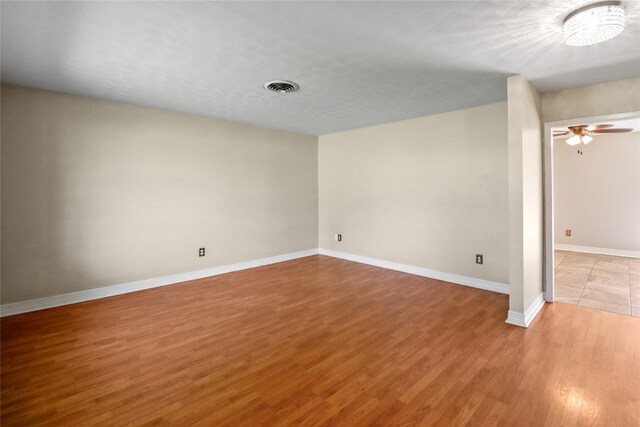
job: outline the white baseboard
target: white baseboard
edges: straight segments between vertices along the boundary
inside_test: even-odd
[[[524,313],[519,312],[510,310],[508,312],[508,317],[506,323],[522,327],[528,327],[537,315],[544,305],[545,303],[544,297],[542,292],[533,302],[527,309]]]
[[[319,248],[319,254],[324,255],[356,262],[375,266],[444,281],[481,289],[505,294],[509,294],[509,285],[507,284],[447,273],[420,267],[408,265],[372,258],[336,251]]]
[[[637,258],[640,258],[640,251],[625,250],[605,248],[590,247],[584,246],[580,246],[561,244],[554,244],[554,249],[559,250],[576,252],[597,254],[606,255]]]
[[[313,255],[320,254],[398,271],[495,292],[509,294],[508,284],[441,272],[434,270],[330,250],[322,249],[310,249],[302,251],[228,265],[148,279],[82,291],[75,292],[13,303],[4,304],[0,305],[0,316],[2,317],[81,302],[183,282],[276,263]]]
[[[170,275],[88,290],[75,292],[43,298],[5,304],[0,305],[0,316],[2,317],[65,305],[138,291],[208,277],[270,264],[272,264],[318,254],[318,248],[265,258],[228,265],[204,269],[191,272]]]

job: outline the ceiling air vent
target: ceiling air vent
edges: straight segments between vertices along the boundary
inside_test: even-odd
[[[264,86],[267,90],[278,93],[289,93],[297,91],[299,89],[299,85],[294,82],[285,80],[276,80],[270,81],[265,83]]]

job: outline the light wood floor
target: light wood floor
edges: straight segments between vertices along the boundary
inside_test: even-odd
[[[507,296],[322,256],[311,257],[171,286],[2,319],[2,426],[65,425],[133,425],[156,424],[223,426],[260,425],[304,425],[385,426],[391,425],[640,426],[640,319],[562,303],[547,304],[528,330],[506,324]]]
[[[589,307],[612,312],[640,317],[640,259],[614,256],[563,251],[555,250],[555,297],[557,301]]]

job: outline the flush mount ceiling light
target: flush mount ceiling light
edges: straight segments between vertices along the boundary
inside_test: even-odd
[[[264,88],[270,91],[283,94],[285,93],[289,93],[297,91],[299,89],[299,85],[295,82],[284,80],[275,80],[273,81],[269,81],[264,84]]]
[[[621,5],[621,1],[606,1],[589,5],[579,9],[568,15],[563,22],[565,42],[568,46],[586,46],[600,43],[613,38],[617,36],[623,32],[625,24],[625,12]]]

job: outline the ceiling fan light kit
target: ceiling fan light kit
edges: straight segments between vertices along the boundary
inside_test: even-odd
[[[586,145],[593,141],[593,135],[601,134],[624,133],[633,131],[633,128],[615,128],[613,124],[598,124],[594,125],[580,125],[568,126],[568,130],[560,129],[554,130],[553,135],[554,138],[570,135],[565,142],[572,146],[582,143]]]
[[[585,46],[597,44],[611,39],[617,36],[623,32],[625,27],[625,11],[620,1],[605,1],[586,6],[576,10],[568,15],[563,22],[563,26],[565,42],[568,46]]]
[[[575,135],[574,135],[566,140],[567,144],[571,145],[571,146],[579,144],[581,142],[580,137],[581,136]]]

